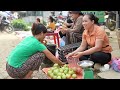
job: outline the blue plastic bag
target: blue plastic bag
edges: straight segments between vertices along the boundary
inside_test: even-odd
[[[115,58],[113,59],[112,60],[112,64],[111,65],[113,70],[118,71],[116,72],[120,72],[120,57],[119,59]]]
[[[65,41],[62,39],[60,43],[60,47],[65,46]]]
[[[60,47],[65,46],[65,41],[66,37],[63,36],[60,43]]]

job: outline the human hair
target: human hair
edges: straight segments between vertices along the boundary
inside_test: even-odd
[[[98,23],[99,19],[100,18],[97,18],[94,14],[90,13],[87,13],[89,14],[85,14],[89,16],[89,18],[91,21],[94,20],[94,24],[95,24],[99,25],[99,21]]]
[[[70,11],[71,14],[78,14],[83,16],[84,14],[80,11]]]
[[[51,16],[49,16],[50,21],[53,22],[54,20],[55,19]]]
[[[43,33],[47,33],[47,28],[42,24],[38,24],[34,23],[32,29],[32,33],[34,36],[39,34],[43,32]]]
[[[37,24],[35,23],[33,23],[31,30],[32,30],[32,34],[33,34],[33,30],[34,30]]]
[[[40,22],[40,18],[35,19],[39,22]]]
[[[71,14],[71,11],[68,11],[68,14]]]

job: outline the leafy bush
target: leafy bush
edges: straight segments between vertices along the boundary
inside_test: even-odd
[[[27,23],[23,20],[21,19],[16,19],[12,21],[12,25],[14,28],[21,29],[27,31],[29,30]]]
[[[45,25],[46,27],[47,23],[47,22],[43,20],[43,25]]]
[[[32,26],[33,22],[30,22],[26,25],[31,26]]]

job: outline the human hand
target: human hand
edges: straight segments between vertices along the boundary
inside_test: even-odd
[[[62,29],[60,29],[61,33],[63,34],[67,33]]]
[[[61,26],[66,29],[68,24],[69,23],[65,23]]]
[[[70,53],[68,54],[64,57],[68,58],[72,56],[74,54]]]
[[[66,21],[65,23],[64,21],[63,25],[67,25]]]
[[[47,44],[47,40],[43,40],[42,42],[45,46]]]
[[[78,58],[79,58],[84,55],[83,54],[82,52],[78,52],[76,53],[71,57]]]
[[[62,66],[66,64],[65,62],[60,61],[59,65]]]

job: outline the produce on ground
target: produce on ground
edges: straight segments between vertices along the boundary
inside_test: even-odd
[[[50,68],[47,73],[48,76],[53,79],[73,79],[77,78],[77,74],[80,74],[82,70],[81,68],[75,67],[71,68],[66,64],[62,66],[59,66],[59,65],[55,63],[53,66],[53,67]]]

